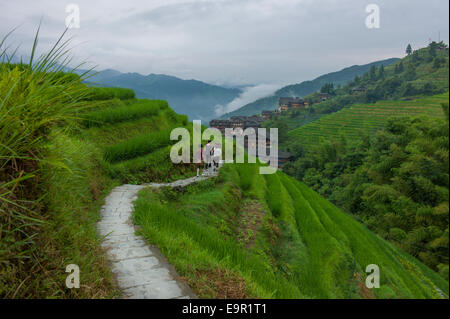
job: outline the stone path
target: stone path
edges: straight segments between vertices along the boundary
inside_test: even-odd
[[[161,187],[165,186],[176,187],[183,187],[195,182],[201,181],[216,175],[214,172],[207,172],[201,176],[176,181],[172,183],[153,183],[142,185],[124,185],[114,188],[105,200],[105,204],[101,210],[101,220],[98,224],[98,231],[104,239],[102,245],[107,251],[108,258],[112,265],[112,270],[116,277],[118,285],[123,292],[125,298],[144,299],[196,298],[194,292],[183,282],[179,278],[175,270],[161,254],[156,247],[147,245],[145,241],[139,236],[135,235],[135,228],[132,221],[133,202],[137,199],[137,192],[146,187]]]

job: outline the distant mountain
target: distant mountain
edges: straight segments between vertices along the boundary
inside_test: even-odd
[[[160,99],[167,100],[170,105],[177,113],[186,114],[190,120],[199,119],[206,123],[215,116],[215,105],[226,105],[237,97],[242,91],[237,88],[227,88],[215,85],[208,84],[197,80],[185,80],[172,76],[160,74],[154,74],[144,75],[137,73],[122,73],[115,70],[107,69],[96,74],[88,79],[90,84],[112,87],[120,87],[129,88],[134,90],[138,98]]]
[[[277,91],[271,96],[259,99],[240,108],[232,112],[223,115],[221,118],[229,118],[232,116],[247,116],[260,113],[263,110],[273,110],[277,108],[279,97],[303,97],[319,90],[326,83],[332,83],[336,86],[339,85],[343,85],[352,80],[358,75],[359,76],[367,72],[373,64],[377,67],[382,65],[387,66],[399,60],[398,57],[384,60],[364,65],[355,65],[338,71],[323,75],[311,81],[305,81],[298,84],[289,85],[282,88]]]

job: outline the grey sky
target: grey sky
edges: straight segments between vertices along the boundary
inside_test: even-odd
[[[75,36],[73,53],[80,59],[91,61],[98,65],[100,69],[113,68],[123,72],[162,73],[214,83],[250,83],[271,85],[285,83],[295,83],[355,64],[362,64],[386,58],[403,56],[406,45],[410,43],[415,48],[425,46],[430,38],[437,40],[439,30],[443,41],[448,42],[449,0],[278,0],[215,0],[211,1],[139,0],[122,1],[110,0],[74,0],[70,1],[52,0],[0,0],[0,34],[4,34],[13,28],[19,26],[11,39],[13,44],[21,44],[21,54],[29,53],[34,33],[41,17],[43,21],[40,43],[42,49],[47,48],[65,28],[65,5],[75,2],[80,7],[81,29],[70,29],[70,34]],[[365,25],[366,14],[365,9],[369,3],[378,4],[381,10],[381,29],[368,29]]]

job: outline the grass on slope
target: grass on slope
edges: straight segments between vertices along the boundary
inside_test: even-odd
[[[49,53],[38,58],[34,57],[38,35],[36,35],[29,65],[0,63],[0,195],[0,296],[4,298],[88,298],[92,297],[103,298],[116,295],[110,270],[106,266],[106,261],[101,251],[94,225],[103,191],[111,187],[112,182],[105,179],[101,172],[96,170],[94,153],[89,143],[72,140],[68,135],[76,126],[74,119],[81,113],[98,106],[97,102],[86,102],[91,92],[77,75],[64,73],[68,42],[59,40]],[[80,289],[68,290],[65,284],[66,275],[65,266],[72,263],[80,265],[82,280]],[[11,57],[3,47],[4,41],[0,41],[0,61],[8,61]]]
[[[121,143],[116,144],[109,147],[105,149],[104,156],[105,161],[112,163],[114,163],[134,158],[148,154],[158,149],[171,144],[170,137],[170,130],[165,130],[139,135],[134,137]]]
[[[120,295],[113,283],[113,277],[100,244],[96,229],[100,209],[104,198],[114,186],[130,181],[166,181],[184,174],[193,175],[192,167],[174,166],[167,158],[170,151],[164,147],[153,152],[135,149],[137,155],[147,154],[130,161],[139,161],[139,165],[119,162],[112,165],[113,173],[103,159],[106,148],[144,134],[163,132],[174,126],[187,126],[187,117],[175,113],[164,101],[134,100],[134,92],[129,90],[96,88],[92,90],[85,86],[79,76],[52,69],[52,65],[65,65],[56,62],[59,56],[50,54],[31,66],[0,63],[0,150],[0,298],[108,298]],[[79,289],[68,289],[65,284],[66,276],[65,267],[70,264],[76,264],[80,267],[81,285]],[[90,117],[95,125],[86,127],[81,119]],[[152,156],[152,161],[142,160],[145,156]]]
[[[88,97],[84,100],[93,101],[97,101],[101,100],[105,101],[114,99],[127,100],[136,98],[135,92],[130,89],[122,88],[114,87],[116,88],[102,87],[90,87]]]
[[[136,101],[126,106],[133,110],[134,105],[158,105],[158,113],[140,113],[138,117],[129,117],[113,124],[109,122],[89,128],[80,127],[69,131],[59,130],[53,132],[45,148],[46,157],[41,169],[42,188],[47,194],[42,203],[48,211],[47,222],[40,236],[46,238],[39,246],[40,260],[44,267],[38,281],[26,286],[23,292],[35,291],[36,296],[45,297],[95,298],[116,297],[120,295],[113,283],[113,277],[102,249],[96,229],[100,208],[105,197],[113,187],[129,181],[137,182],[158,180],[165,181],[183,174],[192,175],[194,171],[188,167],[174,167],[168,156],[169,150],[165,147],[153,151],[146,148],[145,152],[137,146],[133,150],[138,154],[150,154],[154,161],[144,161],[127,165],[118,160],[113,166],[104,160],[107,149],[150,134],[162,135],[164,142],[168,139],[167,127],[182,125],[186,118],[175,114],[166,104],[152,101]],[[69,290],[65,287],[66,269],[60,265],[76,264],[80,267],[81,277],[81,288]],[[125,106],[102,107],[103,112],[112,112]],[[62,164],[57,167],[47,165],[57,161]],[[136,160],[144,158],[139,156]]]
[[[168,181],[183,175],[191,176],[194,172],[191,167],[180,166],[175,168],[168,157],[169,149],[165,147],[154,151],[134,149],[138,152],[149,154],[126,162],[119,161],[111,165],[103,159],[108,148],[116,144],[120,145],[141,136],[152,134],[163,135],[164,141],[168,139],[167,127],[182,125],[186,118],[175,114],[170,108],[164,107],[155,114],[141,113],[139,118],[131,118],[114,124],[106,123],[89,128],[82,126],[68,130],[61,129],[53,130],[44,146],[45,159],[40,165],[39,179],[41,188],[45,194],[39,203],[45,210],[43,227],[39,230],[38,239],[34,242],[36,259],[40,262],[32,271],[38,273],[33,281],[26,277],[20,289],[13,287],[9,297],[18,289],[17,297],[80,298],[108,298],[121,295],[113,283],[113,277],[102,249],[96,229],[100,208],[105,197],[113,187],[127,182],[160,181]],[[69,264],[76,264],[80,267],[81,277],[81,288],[69,290],[65,286],[65,266]],[[102,107],[106,112],[123,106]],[[137,100],[137,104],[152,102]],[[49,163],[58,163],[57,167]],[[133,103],[126,107],[133,108]],[[22,281],[17,281],[18,286]]]
[[[262,298],[441,298],[438,289],[448,296],[448,283],[437,274],[412,257],[372,233],[360,224],[303,184],[280,172],[273,175],[258,175],[257,166],[253,164],[227,164],[222,169],[218,178],[179,189],[146,189],[141,192],[135,206],[134,221],[142,227],[142,233],[152,244],[156,244],[181,275],[200,297],[233,298],[255,297]],[[366,267],[370,264],[378,264],[381,273],[380,288],[370,290],[365,287]]]
[[[177,114],[169,107],[165,101],[153,100],[136,100],[135,102],[125,106],[117,106],[94,111],[95,114],[103,114],[108,118],[108,113],[118,115],[117,121],[101,121],[95,126],[91,126],[78,132],[80,138],[93,140],[102,153],[101,167],[110,178],[126,183],[144,183],[152,181],[167,181],[175,179],[181,176],[192,176],[195,168],[191,165],[182,165],[174,166],[170,159],[170,145],[174,142],[170,141],[170,131],[175,127],[191,127],[186,116]],[[132,111],[134,116],[127,115],[127,109]],[[92,116],[88,112],[85,117]]]
[[[108,298],[120,296],[120,292],[115,287],[112,274],[108,266],[106,257],[101,247],[101,242],[97,232],[96,224],[99,219],[99,212],[105,197],[117,183],[109,178],[103,173],[99,160],[99,150],[92,141],[82,140],[61,132],[53,132],[51,141],[46,148],[46,161],[50,162],[58,160],[64,165],[59,167],[52,167],[43,162],[41,170],[42,188],[46,193],[43,203],[48,213],[45,226],[40,237],[45,237],[45,241],[38,246],[41,266],[34,271],[41,273],[35,277],[41,278],[33,287],[30,283],[25,282],[22,289],[36,291],[35,297],[58,298]],[[65,265],[74,264],[80,266],[81,284],[79,289],[67,289],[65,285],[66,276]]]
[[[321,139],[336,139],[343,135],[349,140],[357,138],[363,133],[373,134],[379,129],[383,127],[388,117],[395,116],[404,116],[427,115],[433,117],[443,117],[441,103],[448,102],[449,98],[448,92],[443,94],[413,100],[401,101],[380,101],[374,104],[360,104],[354,105],[324,117],[307,125],[300,127],[289,132],[289,139],[288,143],[300,143],[303,147],[307,148],[318,144]]]
[[[155,116],[162,110],[166,109],[168,106],[167,102],[156,100],[141,100],[131,105],[126,105],[113,108],[105,108],[92,112],[87,113],[84,117],[84,124],[86,127],[99,126],[121,122],[131,121],[146,117]]]

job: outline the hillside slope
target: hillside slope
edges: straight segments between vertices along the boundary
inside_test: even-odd
[[[296,144],[301,145],[305,150],[319,144],[321,140],[336,140],[343,136],[350,141],[355,141],[363,134],[374,135],[375,132],[386,124],[389,117],[394,116],[413,116],[426,115],[432,117],[442,118],[444,114],[442,110],[441,103],[448,103],[449,96],[448,92],[443,94],[427,97],[409,100],[385,100],[372,104],[358,104],[347,107],[337,112],[330,114],[308,124],[289,131],[287,144]]]
[[[306,109],[294,109],[278,114],[264,124],[268,127],[279,127],[281,123],[285,124],[289,131],[293,130],[328,115],[353,105],[381,103],[385,101],[393,104],[392,115],[408,115],[409,110],[412,116],[424,111],[426,114],[428,102],[424,99],[425,107],[416,106],[418,110],[414,110],[414,103],[421,103],[421,98],[447,92],[449,88],[449,51],[445,43],[432,43],[428,47],[420,49],[387,67],[378,67],[372,66],[368,72],[356,77],[345,85],[337,88],[327,85],[320,88],[330,95],[326,101],[320,101],[316,93],[304,97],[312,105]],[[412,103],[411,108],[406,108],[399,114],[395,105],[402,105]],[[377,126],[383,126],[383,116],[370,119],[373,124],[378,118],[381,122]],[[389,108],[380,106],[384,111],[384,117],[389,116]],[[363,92],[354,92],[358,88],[363,88]],[[402,102],[402,100],[408,100],[417,102]],[[378,108],[376,104],[372,108]],[[360,123],[359,127],[365,126]],[[440,50],[435,48],[440,46]]]
[[[54,61],[45,60],[35,66],[0,63],[0,96],[4,104],[0,111],[0,145],[2,156],[0,160],[0,259],[0,298],[109,298],[118,296],[95,226],[100,208],[107,193],[118,184],[149,181],[167,181],[194,174],[194,169],[188,165],[174,166],[169,158],[170,139],[169,132],[174,127],[185,127],[189,124],[186,116],[175,113],[164,100],[137,100],[133,91],[119,88],[88,88],[77,75],[62,72],[62,67],[56,70],[52,68]],[[82,268],[83,283],[79,289],[68,289],[65,284],[66,274],[62,265],[75,264]]]
[[[311,81],[305,81],[301,83],[286,86],[278,90],[271,96],[259,99],[240,108],[232,112],[223,115],[222,118],[228,118],[232,116],[236,116],[243,115],[247,116],[255,114],[259,114],[262,110],[275,110],[278,106],[278,99],[281,97],[303,97],[319,90],[325,83],[332,83],[336,86],[339,85],[343,85],[366,72],[373,66],[377,66],[378,67],[382,65],[387,66],[399,60],[400,59],[395,58],[379,61],[364,65],[355,65],[338,71],[323,75]]]
[[[237,298],[439,298],[448,296],[448,283],[437,274],[409,255],[373,234],[360,224],[303,184],[280,172],[273,175],[259,175],[257,164],[231,164],[223,167],[216,181],[207,181],[182,189],[142,190],[136,203],[134,217],[136,223],[142,227],[142,234],[153,244],[157,245],[164,254],[200,297]],[[365,286],[366,266],[376,264],[380,269],[380,289],[369,289]]]
[[[105,70],[89,78],[89,82],[97,83],[104,86],[129,88],[135,90],[137,98],[159,99],[166,100],[177,113],[188,115],[189,119],[199,119],[207,122],[215,115],[215,105],[226,105],[238,96],[241,92],[239,89],[222,87],[205,83],[197,80],[185,80],[172,76],[157,74],[150,74],[145,76],[138,73],[123,73],[113,70]]]
[[[348,213],[354,216],[371,230],[419,259],[443,277],[448,279],[448,122],[445,130],[446,116],[448,121],[448,49],[444,43],[431,43],[428,47],[417,50],[400,61],[386,68],[372,69],[361,77],[357,77],[346,86],[336,89],[328,87],[331,98],[326,101],[314,104],[308,109],[287,111],[264,124],[270,127],[284,127],[282,146],[293,153],[292,161],[283,167],[283,171],[303,182]],[[362,85],[366,89],[362,92],[354,92],[353,89]],[[305,99],[315,99],[313,95]]]

